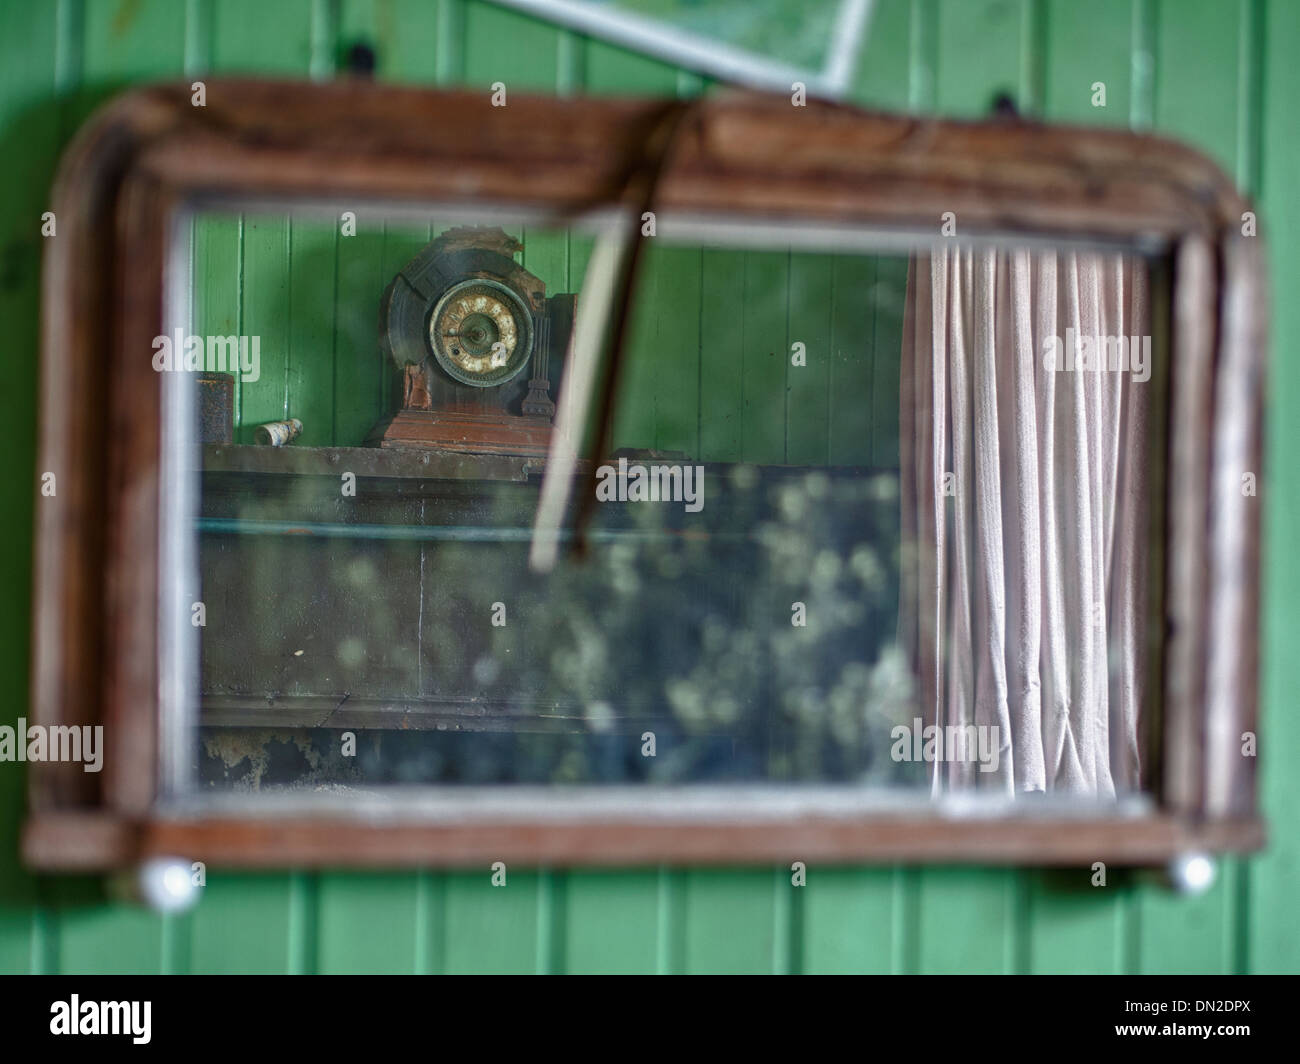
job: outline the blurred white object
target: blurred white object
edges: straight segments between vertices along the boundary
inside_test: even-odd
[[[137,901],[159,913],[178,913],[188,910],[197,902],[200,888],[194,882],[192,862],[174,858],[152,858],[144,862],[135,870],[132,894]]]
[[[1195,895],[1203,893],[1211,887],[1216,877],[1216,867],[1213,860],[1205,854],[1187,854],[1175,858],[1168,867],[1168,876],[1172,887],[1181,893]]]

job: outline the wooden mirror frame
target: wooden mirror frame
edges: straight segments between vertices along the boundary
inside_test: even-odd
[[[358,82],[311,84],[251,80],[209,80],[205,106],[192,106],[188,84],[133,90],[101,110],[65,153],[52,197],[60,234],[45,243],[40,470],[57,475],[57,495],[37,500],[32,719],[41,725],[104,725],[105,769],[93,776],[76,764],[32,764],[24,859],[38,869],[108,868],[163,854],[232,865],[458,865],[500,860],[559,865],[677,862],[945,860],[1036,864],[1155,863],[1189,852],[1248,850],[1262,845],[1253,758],[1240,755],[1241,733],[1256,731],[1260,516],[1257,498],[1242,495],[1242,472],[1261,473],[1265,309],[1259,240],[1242,235],[1245,204],[1216,165],[1194,151],[1159,137],[1004,120],[968,123],[879,115],[827,103],[794,108],[786,97],[723,94],[695,103],[655,192],[658,212],[936,233],[943,213],[955,213],[964,239],[1115,241],[1167,250],[1173,265],[1166,484],[1165,612],[1163,769],[1152,815],[959,817],[933,812],[849,814],[825,808],[743,808],[740,799],[664,816],[603,809],[583,815],[518,806],[483,817],[327,810],[179,813],[162,803],[161,587],[164,386],[147,357],[154,336],[166,333],[164,298],[174,223],[193,202],[321,201],[402,206],[490,203],[572,216],[601,207],[638,208],[632,177],[652,134],[674,103],[639,100],[524,98],[493,108],[488,94],[399,89]]]

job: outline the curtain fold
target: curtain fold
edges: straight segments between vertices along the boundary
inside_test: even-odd
[[[1138,720],[1142,701],[1146,438],[1150,360],[1149,315],[1145,265],[1132,257],[1115,254],[1009,251],[955,247],[911,260],[905,311],[900,396],[903,563],[900,630],[917,672],[924,723],[944,729],[983,729],[997,751],[996,759],[944,756],[934,762],[934,791],[980,788],[1006,792],[1055,791],[1111,796],[1140,786]]]

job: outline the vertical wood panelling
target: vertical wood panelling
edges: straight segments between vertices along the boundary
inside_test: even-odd
[[[42,246],[41,225],[63,122],[64,98],[59,94],[60,20],[67,12],[57,5],[0,5],[0,41],[22,42],[18,47],[0,45],[0,156],[6,160],[0,171],[0,321],[3,325],[0,354],[4,369],[4,386],[0,388],[0,414],[10,486],[5,493],[3,547],[0,553],[0,674],[6,678],[10,695],[0,707],[0,723],[12,727],[26,707],[33,507],[41,502],[35,487],[41,471],[35,468],[36,409],[39,333],[39,281]],[[19,845],[19,812],[24,806],[25,773],[14,763],[0,764],[0,890],[0,972],[36,971],[42,966],[38,951],[41,918],[36,914],[37,883],[11,860]]]
[[[732,324],[741,334],[740,390],[742,397],[741,424],[741,457],[743,461],[764,464],[779,464],[785,461],[785,392],[788,362],[787,351],[789,254],[762,250],[744,252],[744,283],[742,316]]]
[[[901,972],[904,929],[903,879],[898,868],[815,868],[810,869],[803,897],[803,971],[810,974],[896,974]]]
[[[1093,886],[1093,872],[1088,867],[1058,871],[1035,871],[1028,876],[1027,933],[1028,970],[1036,974],[1084,974],[1115,973],[1124,970],[1125,958],[1122,946],[1126,928],[1126,909],[1122,899],[1126,881],[1120,872],[1111,871],[1105,886]]]
[[[966,117],[983,117],[989,114],[993,100],[1000,93],[1007,93],[1027,112],[1033,101],[1026,100],[1024,80],[1025,52],[1032,44],[1029,34],[1028,0],[939,0],[936,46],[936,84],[938,109],[945,114]]]
[[[868,465],[871,460],[871,380],[872,360],[869,339],[874,333],[874,308],[869,294],[874,290],[878,260],[860,257],[836,256],[832,267],[831,354],[827,429],[829,462],[833,465]]]
[[[776,891],[802,889],[791,887],[787,873],[781,886],[780,874],[765,869],[725,870],[691,870],[685,873],[684,972],[716,974],[773,972],[778,958],[778,942],[785,929],[778,930]]]
[[[1154,82],[1155,126],[1160,132],[1189,140],[1216,159],[1229,175],[1236,172],[1239,119],[1238,97],[1241,90],[1240,62],[1241,6],[1250,0],[1181,0],[1177,4],[1161,3],[1157,9]]]
[[[384,412],[381,402],[384,358],[376,342],[377,307],[389,279],[384,273],[385,226],[382,216],[358,209],[355,236],[340,236],[338,243],[338,268],[335,304],[334,353],[334,440],[355,446],[364,440]],[[351,298],[339,299],[336,293],[348,293]]]
[[[1272,271],[1272,361],[1267,393],[1270,415],[1263,498],[1265,508],[1264,657],[1261,757],[1262,802],[1274,825],[1269,850],[1250,864],[1249,896],[1252,907],[1247,954],[1252,971],[1294,974],[1300,967],[1300,920],[1295,899],[1300,898],[1300,833],[1295,829],[1294,811],[1300,803],[1300,779],[1295,770],[1295,752],[1300,749],[1300,715],[1295,710],[1295,694],[1300,688],[1300,656],[1293,652],[1298,630],[1294,604],[1300,600],[1300,556],[1295,549],[1296,529],[1300,527],[1300,466],[1294,459],[1300,448],[1300,364],[1300,302],[1291,295],[1300,280],[1300,247],[1294,235],[1300,232],[1300,149],[1295,101],[1300,100],[1300,67],[1293,56],[1300,40],[1300,5],[1270,0],[1264,9],[1264,100],[1260,232],[1267,245]]]
[[[657,288],[657,304],[660,309],[653,379],[656,410],[654,438],[649,445],[663,451],[681,451],[693,456],[699,455],[701,269],[702,253],[698,248],[660,247],[658,251],[661,267]]]
[[[142,0],[125,4],[117,0],[86,0],[84,10],[83,78],[85,84],[107,83],[113,87],[139,80],[156,79],[180,74],[183,68],[185,52],[186,5],[164,0]]]
[[[263,0],[212,0],[211,70],[222,75],[257,73],[284,76],[295,74],[305,76],[313,70],[313,43],[319,39],[313,28],[313,20],[320,12],[311,0],[284,0],[270,5]],[[166,6],[180,8],[179,3]]]
[[[557,81],[560,31],[547,24],[506,9],[483,3],[471,3],[466,9],[461,50],[464,57],[463,75],[466,87],[490,92],[493,83],[502,82],[507,88],[507,107],[510,91],[554,91]]]
[[[1233,969],[1235,923],[1233,909],[1236,898],[1222,863],[1214,886],[1202,895],[1187,897],[1174,894],[1156,884],[1144,885],[1136,897],[1134,907],[1136,921],[1134,945],[1139,972],[1143,974],[1208,973],[1230,973]]]
[[[613,449],[652,447],[655,435],[657,360],[660,344],[659,332],[660,314],[659,283],[666,269],[660,246],[652,240],[642,254],[633,306],[627,328],[612,430]]]
[[[659,964],[660,938],[668,933],[660,900],[661,876],[654,871],[630,872],[584,872],[571,874],[567,885],[564,955],[566,971],[577,974],[634,974],[655,972]]]
[[[674,96],[678,90],[678,73],[674,68],[655,60],[600,41],[585,40],[582,54],[584,85],[587,91],[608,94],[661,95]]]
[[[326,310],[334,304],[340,238],[338,229],[299,219],[291,219],[289,223],[288,314],[291,327],[288,339],[286,378],[289,398],[288,414],[303,422],[301,446],[320,446],[333,444],[337,437],[335,422],[335,320]]]
[[[255,382],[237,378],[235,386],[238,397],[235,443],[248,444],[255,442],[254,431],[258,424],[283,419],[289,415],[288,376],[288,352],[291,327],[289,270],[290,224],[288,218],[262,213],[244,215],[240,291],[240,334],[249,338],[249,346],[257,337],[260,354],[259,377]]]
[[[1190,140],[1217,160],[1230,175],[1235,172],[1239,144],[1238,125],[1241,115],[1237,99],[1242,86],[1240,37],[1243,25],[1240,6],[1250,0],[1185,0],[1176,4],[1161,2],[1154,11],[1153,119],[1156,131]],[[1225,885],[1224,862],[1213,890],[1197,898],[1183,898],[1154,886],[1142,886],[1133,902],[1137,924],[1136,953],[1139,971],[1229,972],[1234,964],[1235,893]]]
[[[742,383],[734,368],[742,360],[743,338],[738,324],[743,313],[745,254],[741,251],[705,249],[702,254],[702,282],[700,324],[700,404],[699,425],[701,457],[711,461],[736,461],[742,458]]]
[[[1099,0],[1082,5],[1070,0],[1050,0],[1043,6],[1045,83],[1042,116],[1051,121],[1108,125],[1128,125],[1131,110],[1133,74],[1132,0]],[[1104,106],[1099,91],[1093,88],[1099,83],[1104,94]]]
[[[1289,605],[1300,598],[1300,567],[1286,547],[1300,518],[1289,414],[1300,408],[1300,369],[1283,354],[1300,343],[1300,312],[1282,296],[1274,300],[1267,518],[1263,799],[1275,831],[1264,857],[1223,863],[1220,882],[1202,898],[1177,898],[1149,880],[1110,872],[1109,887],[1092,888],[1087,873],[935,868],[809,868],[807,887],[790,887],[788,868],[556,873],[511,867],[507,887],[492,887],[488,868],[457,873],[237,875],[210,868],[202,905],[189,917],[167,920],[105,899],[100,883],[74,878],[36,881],[0,861],[0,971],[927,971],[1296,971],[1300,953],[1294,898],[1300,891],[1300,843],[1284,816],[1299,794],[1283,752],[1300,746],[1300,725],[1286,707],[1300,676],[1285,647],[1296,629]],[[207,71],[329,75],[350,43],[374,44],[380,79],[515,91],[683,93],[700,89],[703,79],[476,0],[61,0],[57,4],[0,3],[0,294],[6,376],[0,406],[9,456],[26,484],[33,479],[39,224],[55,150],[98,100],[141,79]],[[1050,119],[1157,128],[1204,147],[1246,186],[1260,183],[1262,228],[1279,294],[1300,275],[1294,188],[1300,168],[1293,109],[1300,85],[1291,54],[1300,42],[1300,9],[1288,0],[881,0],[854,79],[854,98],[869,105],[981,116],[999,90]],[[620,413],[620,442],[729,460],[892,464],[897,458],[897,361],[888,357],[902,326],[863,295],[901,285],[893,261],[654,246],[643,297],[675,310],[640,322],[627,378],[652,401]],[[249,216],[195,225],[196,332],[261,334],[263,384],[240,411],[242,440],[256,421],[286,413],[304,419],[304,443],[357,443],[379,412],[390,373],[373,349],[373,321],[338,304],[336,290],[354,286],[373,296],[439,226],[412,230],[363,218],[356,238],[313,224]],[[31,501],[20,492],[1,551],[0,670],[25,676]],[[592,243],[587,237],[524,232],[524,262],[557,291],[579,291]],[[0,849],[15,852],[22,774],[0,765]],[[808,367],[789,367],[790,342],[807,344]],[[1106,83],[1106,107],[1092,107],[1092,84]],[[806,295],[826,291],[824,312]]]
[[[920,870],[918,880],[915,972],[922,974],[981,973],[1009,973],[1019,969],[1017,932],[1023,930],[1021,906],[1021,877],[1028,873],[1000,869],[932,867]]]
[[[203,892],[203,902],[192,914],[192,934],[190,946],[190,964],[192,972],[204,974],[276,974],[291,970],[293,958],[287,914],[290,907],[291,881],[286,875],[237,874],[213,869]]]
[[[418,913],[421,903],[419,879],[413,875],[366,874],[334,872],[321,876],[318,899],[320,916],[316,952],[318,971],[323,974],[415,974],[422,951],[416,933],[419,929]]]
[[[103,882],[56,878],[46,882],[48,900],[55,918],[53,953],[57,970],[64,973],[143,974],[161,970],[165,963],[163,948],[163,917],[129,903],[106,899]]]
[[[507,869],[505,886],[492,886],[492,871],[486,866],[481,870],[446,875],[442,932],[444,947],[443,971],[450,974],[534,974],[539,968],[539,940],[545,940],[540,922],[554,920],[554,911],[543,911],[540,902],[541,878],[537,872],[521,869]]]
[[[875,108],[903,109],[909,105],[909,77],[912,68],[911,57],[913,23],[921,17],[919,0],[876,0],[869,36],[855,67],[851,92],[854,100]]]
[[[788,305],[789,327],[788,343],[780,355],[786,366],[785,436],[786,444],[784,460],[792,464],[825,465],[829,460],[829,439],[830,365],[832,357],[832,285],[835,256],[798,253],[790,255]],[[794,365],[791,346],[804,344],[804,365]]]
[[[871,463],[881,468],[897,468],[899,461],[899,417],[900,358],[903,333],[903,311],[906,301],[907,261],[899,256],[877,259],[871,300],[873,312],[871,379],[872,410],[871,417]]]

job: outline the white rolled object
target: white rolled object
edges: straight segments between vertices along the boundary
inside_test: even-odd
[[[255,438],[259,444],[274,446],[284,446],[301,434],[303,425],[300,420],[295,418],[291,418],[283,421],[272,422],[260,425],[255,429]]]

